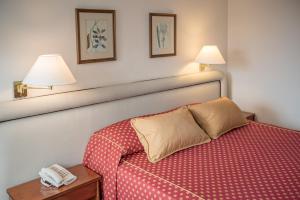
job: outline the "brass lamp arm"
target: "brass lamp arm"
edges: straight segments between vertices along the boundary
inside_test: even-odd
[[[15,81],[14,84],[14,97],[17,98],[26,97],[27,95],[27,90],[30,89],[48,89],[52,90],[53,88],[53,86],[39,87],[35,87],[27,86],[27,85],[22,83],[22,81]]]
[[[37,87],[29,86],[26,85],[25,87],[28,89],[45,89],[52,90],[53,88],[53,86]]]

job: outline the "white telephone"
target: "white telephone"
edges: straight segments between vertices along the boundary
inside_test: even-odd
[[[57,164],[54,164],[47,168],[42,168],[39,174],[41,178],[41,183],[46,186],[49,187],[52,185],[58,188],[63,185],[67,185],[72,183],[73,182],[78,178],[69,172],[69,171]]]

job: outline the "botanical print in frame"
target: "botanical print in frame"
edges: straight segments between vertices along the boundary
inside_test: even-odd
[[[150,56],[151,58],[168,56],[175,56],[176,54],[176,14],[154,13],[150,13],[150,29],[149,27],[150,33]]]
[[[105,10],[83,9],[76,9],[76,20],[77,42],[77,60],[78,64],[116,60],[116,49],[115,28],[115,10]]]

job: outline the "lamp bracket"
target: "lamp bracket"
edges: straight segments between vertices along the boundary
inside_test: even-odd
[[[45,89],[52,90],[53,88],[53,86],[41,87],[31,87],[27,85],[22,83],[22,81],[15,81],[13,82],[14,86],[14,97],[17,98],[22,98],[27,97],[27,93],[28,89]]]
[[[209,68],[209,64],[200,64],[199,67],[200,68],[200,72],[206,71],[205,70],[208,66]]]
[[[27,97],[27,89],[28,89],[27,85],[22,83],[22,81],[15,81],[13,82],[14,88],[14,97],[17,98],[22,98]]]

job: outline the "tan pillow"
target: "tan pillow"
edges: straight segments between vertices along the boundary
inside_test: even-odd
[[[135,130],[137,134],[139,139],[142,144],[150,162],[154,163],[180,150],[196,145],[206,143],[212,141],[209,137],[198,125],[193,118],[192,114],[191,114],[186,106],[180,108],[170,112],[147,117],[142,117],[131,119],[131,125]]]
[[[212,139],[216,139],[223,134],[235,128],[240,127],[247,124],[247,120],[246,120],[238,106],[232,101],[226,97],[222,97],[222,98],[204,103],[200,104],[189,105],[188,107],[192,112],[194,117],[198,123],[206,132]]]

